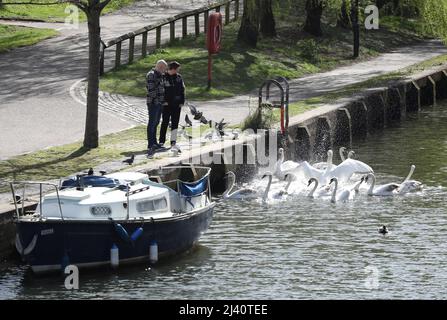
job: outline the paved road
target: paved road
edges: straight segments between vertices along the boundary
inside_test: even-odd
[[[70,96],[70,88],[79,80],[86,77],[88,64],[87,57],[87,27],[85,23],[80,24],[77,30],[63,24],[49,23],[15,22],[14,24],[43,28],[53,28],[59,30],[60,36],[43,41],[33,46],[18,48],[0,55],[0,125],[1,129],[0,142],[0,159],[6,159],[12,156],[49,147],[82,140],[85,120],[85,107]],[[142,0],[130,7],[121,9],[113,14],[102,17],[102,38],[107,40],[170,16],[203,6],[210,1],[204,0]],[[122,130],[136,124],[133,120],[118,117],[110,113],[100,112],[100,135]],[[0,21],[0,23],[11,24],[11,21]]]
[[[374,77],[398,70],[431,58],[447,53],[447,48],[441,41],[428,41],[414,45],[400,48],[381,55],[371,60],[343,67],[327,72],[314,74],[290,81],[290,101],[293,102],[302,100],[338,90],[346,86],[365,81]],[[250,112],[250,108],[256,108],[258,91],[253,91],[252,93],[233,97],[228,99],[202,102],[190,101],[198,106],[207,118],[218,121],[223,118],[232,124],[239,124]],[[145,110],[145,99],[142,98],[103,93],[101,106],[103,110],[118,115],[122,118],[127,118],[126,114],[131,114],[133,120],[142,123],[147,123],[147,116]]]

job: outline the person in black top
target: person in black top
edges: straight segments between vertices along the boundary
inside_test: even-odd
[[[176,143],[178,127],[180,118],[181,108],[185,102],[185,86],[182,77],[178,72],[180,69],[180,64],[174,61],[168,64],[168,69],[165,75],[165,96],[162,114],[162,122],[160,132],[160,138],[159,140],[160,144],[164,144],[166,140],[166,134],[169,123],[171,120],[171,138],[170,136],[171,149],[175,149],[179,152],[181,152]]]

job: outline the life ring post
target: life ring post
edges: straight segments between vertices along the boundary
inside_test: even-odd
[[[207,89],[209,90],[211,89],[212,81],[212,55],[210,52],[208,55],[208,78]]]

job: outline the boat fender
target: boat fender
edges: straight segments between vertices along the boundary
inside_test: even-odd
[[[132,241],[136,241],[143,233],[143,229],[144,228],[140,227],[138,228],[132,233],[131,237],[130,237]]]
[[[29,244],[24,249],[22,243],[22,242],[18,233],[16,234],[15,245],[17,250],[22,256],[30,254],[34,249],[36,245],[37,241],[37,235],[35,234]]]
[[[150,243],[149,253],[149,257],[150,263],[154,264],[155,263],[158,261],[158,246],[155,240]]]
[[[70,265],[69,257],[67,253],[68,252],[64,252],[64,255],[62,256],[61,263],[61,268],[62,272],[64,272],[66,267],[69,265]]]
[[[112,268],[117,268],[119,265],[119,250],[115,243],[113,244],[110,250],[110,261]]]
[[[19,234],[17,232],[15,240],[15,245],[16,249],[20,255],[23,255],[23,248]]]
[[[124,227],[120,224],[118,223],[114,223],[115,230],[119,236],[122,240],[128,243],[131,243],[132,241],[128,233]]]
[[[31,241],[25,249],[24,247],[23,254],[25,255],[29,255],[34,249],[37,243],[37,238],[38,238],[37,234],[35,234],[32,239]]]

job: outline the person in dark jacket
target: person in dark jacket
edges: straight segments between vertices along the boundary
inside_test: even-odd
[[[164,74],[168,64],[163,60],[159,60],[151,71],[149,71],[146,77],[147,83],[147,103],[149,118],[147,129],[148,149],[147,154],[149,158],[152,158],[155,152],[163,148],[157,141],[156,134],[158,125],[160,121],[165,94],[164,89]]]
[[[181,111],[181,107],[185,104],[185,87],[184,82],[180,74],[178,73],[180,69],[180,64],[174,61],[168,64],[168,69],[165,75],[165,101],[162,113],[162,120],[159,143],[163,145],[166,140],[166,132],[170,121],[171,123],[171,134],[170,138],[171,150],[181,151],[176,144],[177,134]]]

